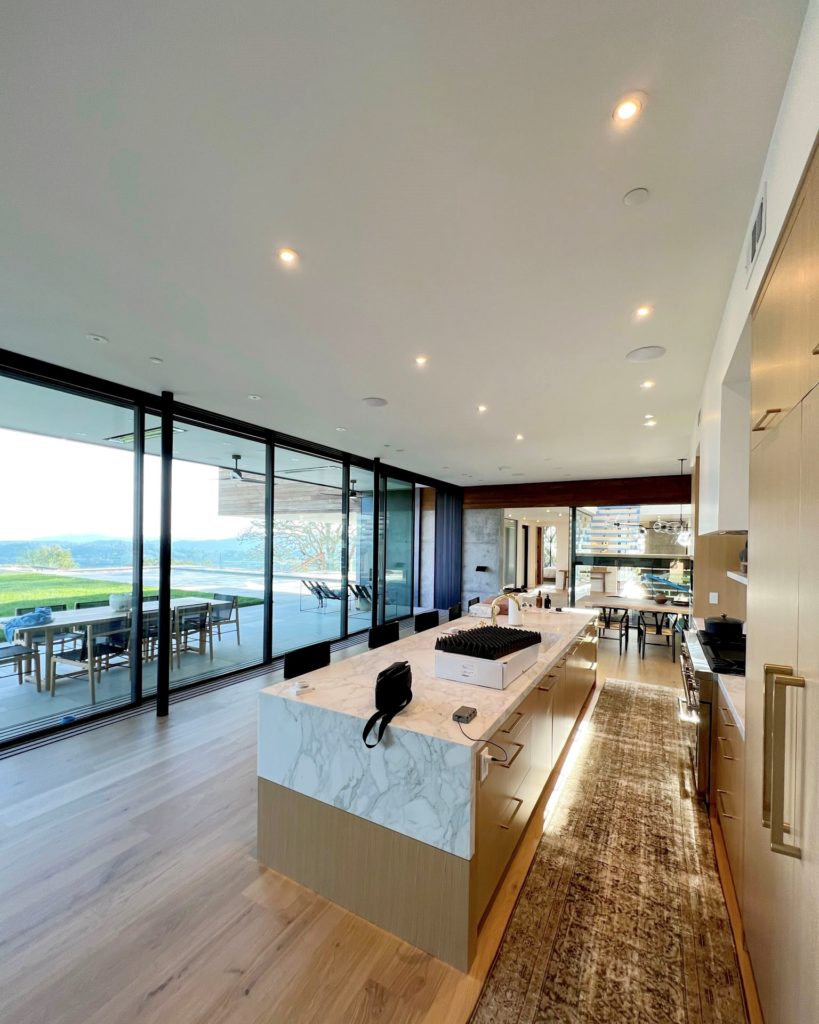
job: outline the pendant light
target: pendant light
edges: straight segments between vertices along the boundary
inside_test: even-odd
[[[676,539],[678,544],[687,548],[691,539],[691,534],[689,525],[683,521],[682,502],[680,508],[679,523],[676,525],[678,530]],[[685,458],[680,458],[680,476],[682,479]]]

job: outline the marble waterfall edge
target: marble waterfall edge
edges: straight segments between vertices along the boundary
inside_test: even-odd
[[[260,700],[258,776],[461,857],[470,858],[473,852],[472,817],[472,783],[473,755],[471,746],[403,729],[387,727],[381,744],[370,750],[362,743],[362,718],[283,698]]]

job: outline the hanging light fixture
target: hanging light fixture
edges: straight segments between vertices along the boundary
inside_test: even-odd
[[[676,525],[677,535],[676,539],[678,544],[687,548],[691,539],[691,532],[688,524],[683,521],[682,503],[681,502],[679,521]],[[680,458],[680,476],[682,479],[685,458]]]

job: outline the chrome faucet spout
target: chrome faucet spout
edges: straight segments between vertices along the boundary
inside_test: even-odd
[[[522,612],[522,606],[517,596],[512,593],[500,595],[493,600],[491,607],[492,625],[496,625],[497,621],[498,607],[500,602],[504,600],[511,600],[517,607]]]

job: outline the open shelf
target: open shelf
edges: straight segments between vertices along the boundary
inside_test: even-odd
[[[742,572],[734,571],[727,571],[728,578],[732,579],[742,584],[747,586],[747,574]]]

